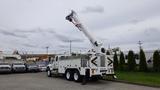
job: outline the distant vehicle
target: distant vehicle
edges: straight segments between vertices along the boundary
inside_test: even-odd
[[[12,71],[15,72],[26,72],[26,67],[25,63],[13,63],[12,66]]]
[[[43,72],[44,71],[46,71],[47,67],[47,66],[46,62],[38,62],[36,63],[38,66],[39,70]]]
[[[7,63],[0,63],[0,73],[9,72],[10,73],[12,69],[11,66],[11,64]]]
[[[27,70],[27,72],[36,72],[40,71],[40,70],[37,64],[36,63],[32,63],[30,64],[26,64]]]

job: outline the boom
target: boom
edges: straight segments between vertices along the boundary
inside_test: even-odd
[[[95,53],[102,53],[100,52],[105,53],[105,49],[100,47],[102,47],[102,44],[98,43],[98,41],[94,39],[92,35],[88,32],[80,22],[77,15],[75,11],[72,10],[70,14],[67,16],[66,15],[66,20],[67,20],[73,23],[78,29],[84,33],[86,37],[90,40],[91,43],[94,47]]]

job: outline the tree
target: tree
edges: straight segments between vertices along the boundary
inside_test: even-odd
[[[157,72],[160,71],[160,55],[158,50],[156,50],[153,55],[153,70]]]
[[[130,71],[134,71],[136,67],[136,65],[134,53],[131,49],[128,54],[128,70]]]
[[[115,51],[114,57],[114,61],[113,66],[114,64],[114,70],[118,70],[118,62],[117,53]]]
[[[141,48],[140,50],[140,60],[139,67],[139,71],[147,71],[148,70],[146,60],[145,54],[143,50]]]
[[[119,69],[123,71],[124,69],[125,71],[125,60],[123,52],[121,52],[120,55],[120,60]]]

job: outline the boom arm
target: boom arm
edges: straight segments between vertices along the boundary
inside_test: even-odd
[[[85,35],[90,41],[94,47],[94,48],[96,52],[97,53],[101,53],[99,52],[103,50],[101,50],[102,48],[101,49],[102,44],[99,44],[91,35],[90,33],[89,35],[89,33],[83,26],[78,19],[78,17],[76,13],[72,10],[72,11],[67,17],[66,15],[66,20],[70,21],[71,22],[81,31],[85,34]],[[104,48],[102,49],[104,50]],[[105,52],[106,51],[104,51],[104,52]]]

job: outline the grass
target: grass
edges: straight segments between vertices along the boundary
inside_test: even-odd
[[[117,72],[116,73],[117,79],[120,80],[129,82],[134,83],[142,84],[154,86],[160,86],[160,73],[148,72],[123,72],[125,71],[121,72],[123,71],[119,71]]]

